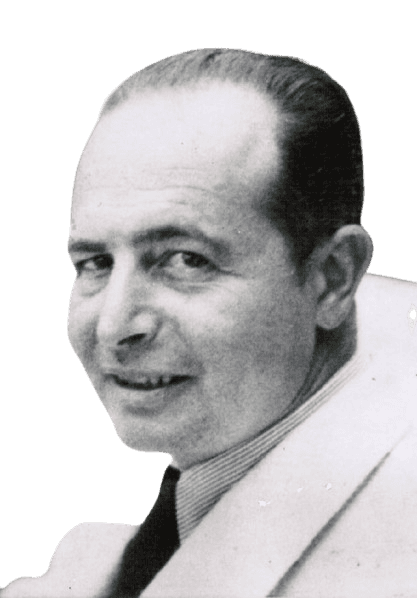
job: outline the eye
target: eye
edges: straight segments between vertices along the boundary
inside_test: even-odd
[[[96,276],[104,273],[113,266],[113,258],[109,255],[99,255],[83,260],[81,260],[75,263],[76,272],[78,276],[85,275],[92,276]]]
[[[208,275],[213,273],[217,268],[211,261],[202,255],[197,253],[185,251],[180,251],[178,252],[172,253],[163,259],[158,265],[158,269],[161,269],[170,276],[174,278],[192,280],[204,280]]]

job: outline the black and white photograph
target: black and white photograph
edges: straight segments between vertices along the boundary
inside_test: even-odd
[[[415,189],[415,45],[411,2],[395,4],[308,2],[209,3],[55,3],[42,1],[5,7],[3,25],[2,161],[4,278],[1,295],[4,337],[2,398],[0,402],[0,598],[261,598],[269,596],[296,598],[416,598],[417,592],[417,201]]]

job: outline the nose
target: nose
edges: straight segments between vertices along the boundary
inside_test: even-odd
[[[103,288],[96,327],[96,335],[99,346],[105,350],[110,350],[118,354],[123,355],[133,347],[142,346],[151,343],[157,334],[160,324],[160,319],[156,310],[152,303],[153,288],[151,282],[137,272],[134,264],[127,261],[119,265],[115,264],[105,288]]]

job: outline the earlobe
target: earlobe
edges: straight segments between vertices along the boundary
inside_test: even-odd
[[[318,296],[316,325],[326,330],[336,329],[347,317],[351,311],[355,294],[358,286],[369,265],[372,255],[372,242],[367,232],[360,225],[346,225],[338,230],[319,250],[315,260],[316,266],[316,276],[321,292]]]

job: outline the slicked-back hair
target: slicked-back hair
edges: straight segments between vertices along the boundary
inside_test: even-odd
[[[295,58],[257,54],[240,50],[222,49],[204,49],[182,53],[157,62],[134,74],[119,86],[110,96],[103,107],[102,116],[125,101],[150,89],[185,88],[212,81],[249,85],[274,102],[280,119],[279,135],[277,141],[282,157],[273,188],[262,208],[267,216],[286,237],[296,266],[302,270],[313,249],[331,236],[344,224],[359,224],[363,201],[363,169],[359,127],[353,107],[344,89],[322,70]]]

